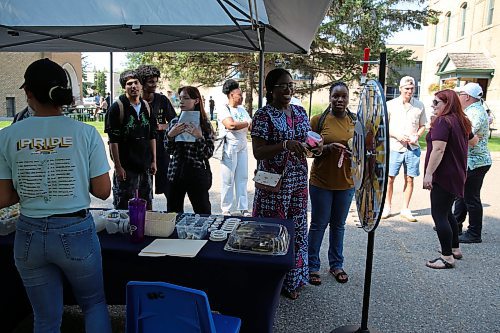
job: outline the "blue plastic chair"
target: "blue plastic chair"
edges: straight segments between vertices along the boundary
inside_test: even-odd
[[[131,281],[127,284],[126,297],[126,333],[153,333],[157,332],[166,333],[238,333],[242,322],[239,318],[217,314],[211,312],[206,292],[163,282],[147,282]]]

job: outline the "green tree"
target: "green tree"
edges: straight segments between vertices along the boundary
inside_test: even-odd
[[[311,46],[311,53],[307,56],[292,55],[287,57],[290,63],[290,68],[317,76],[321,74],[329,80],[323,84],[314,86],[315,90],[329,85],[336,80],[342,80],[347,82],[359,80],[362,67],[359,60],[363,59],[364,48],[368,47],[371,51],[371,58],[376,60],[381,52],[387,52],[388,69],[389,75],[396,75],[393,68],[412,64],[411,51],[407,50],[386,48],[385,41],[395,33],[408,28],[420,30],[431,19],[435,18],[438,13],[425,6],[426,0],[339,0],[332,3],[321,26]],[[409,4],[422,6],[418,9],[412,10],[397,8]]]
[[[240,86],[243,92],[248,91],[253,92],[256,90],[258,69],[258,56],[255,54],[233,53],[196,53],[198,52],[184,53],[151,52],[147,53],[129,53],[127,56],[129,68],[135,68],[140,64],[152,64],[158,67],[162,73],[162,77],[169,80],[171,89],[176,90],[181,86],[187,84],[196,84],[200,86],[213,86],[221,83],[230,78],[236,78],[240,82]],[[251,113],[253,100],[252,93],[246,94],[245,107]]]
[[[87,56],[83,56],[81,57],[82,63],[82,91],[83,97],[88,97],[88,89],[90,88],[91,84],[92,83],[88,82],[87,71],[88,71],[89,63],[87,59]]]
[[[399,49],[387,49],[384,42],[395,33],[406,28],[421,29],[423,25],[436,17],[437,13],[424,6],[426,0],[339,0],[333,2],[312,44],[309,55],[266,54],[265,65],[265,73],[279,64],[291,70],[297,70],[303,74],[316,76],[321,75],[327,78],[326,82],[313,85],[313,91],[330,85],[335,80],[358,81],[361,71],[361,61],[365,46],[371,49],[372,59],[377,57],[380,52],[387,52],[389,75],[397,75],[393,72],[392,67],[407,65],[412,62],[411,51]],[[228,78],[238,76],[242,82],[242,90],[247,91],[245,105],[247,111],[252,112],[252,93],[257,88],[258,58],[257,54],[211,53],[174,53],[155,52],[151,53],[130,54],[129,60],[134,67],[142,63],[150,63],[159,67],[163,76],[171,82],[173,89],[182,83],[211,86],[219,84]],[[305,82],[298,88],[297,93],[304,94],[310,92],[310,81]],[[405,4],[420,5],[419,9],[413,10],[394,9]]]
[[[95,91],[99,93],[101,96],[105,96],[106,92],[106,73],[103,71],[96,71],[94,75],[94,81]]]

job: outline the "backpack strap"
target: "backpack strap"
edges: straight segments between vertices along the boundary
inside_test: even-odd
[[[143,100],[145,104],[147,111],[148,115],[148,119],[149,118],[151,114],[151,110],[148,102],[144,100]]]
[[[357,120],[357,116],[356,114],[352,112],[347,108],[347,110],[346,108],[347,114],[351,120],[352,121],[355,123]]]
[[[323,129],[324,123],[329,112],[330,112],[330,108],[327,108],[321,115],[318,122],[316,130],[317,133],[320,134],[322,129]]]
[[[318,134],[320,134],[322,129],[323,129],[324,123],[329,112],[330,112],[330,108],[327,108],[322,114],[319,119],[318,124],[316,129]],[[347,116],[349,117],[351,121],[355,123],[357,120],[357,115],[349,110],[350,109],[346,109]]]
[[[154,100],[153,100],[155,103],[153,109],[153,114],[157,116],[160,108],[161,100],[160,100],[162,95],[157,93],[154,93]],[[147,104],[149,104],[148,102]]]
[[[123,122],[124,118],[124,106],[122,101],[118,97],[117,102],[119,109],[119,120],[120,126]]]

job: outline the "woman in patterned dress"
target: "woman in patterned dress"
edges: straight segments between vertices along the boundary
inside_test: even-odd
[[[258,217],[267,217],[293,220],[295,230],[295,267],[287,273],[282,290],[283,295],[291,299],[295,299],[299,297],[300,288],[308,282],[308,257],[307,250],[308,246],[307,225],[307,203],[308,199],[307,182],[308,168],[305,155],[305,149],[301,143],[306,141],[307,133],[311,128],[306,112],[302,107],[290,104],[295,85],[289,72],[279,68],[269,72],[265,80],[267,105],[256,111],[253,120],[251,133],[254,157],[259,161],[256,169],[273,173],[284,174],[280,190],[276,193],[256,188],[253,206],[253,216]]]

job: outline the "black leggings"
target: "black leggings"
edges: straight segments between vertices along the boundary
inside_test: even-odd
[[[436,183],[433,183],[431,193],[430,191],[431,207],[431,214],[435,224],[441,247],[442,255],[447,256],[452,256],[452,248],[459,248],[458,229],[458,224],[452,212],[452,207],[455,197],[455,195],[445,190]]]

